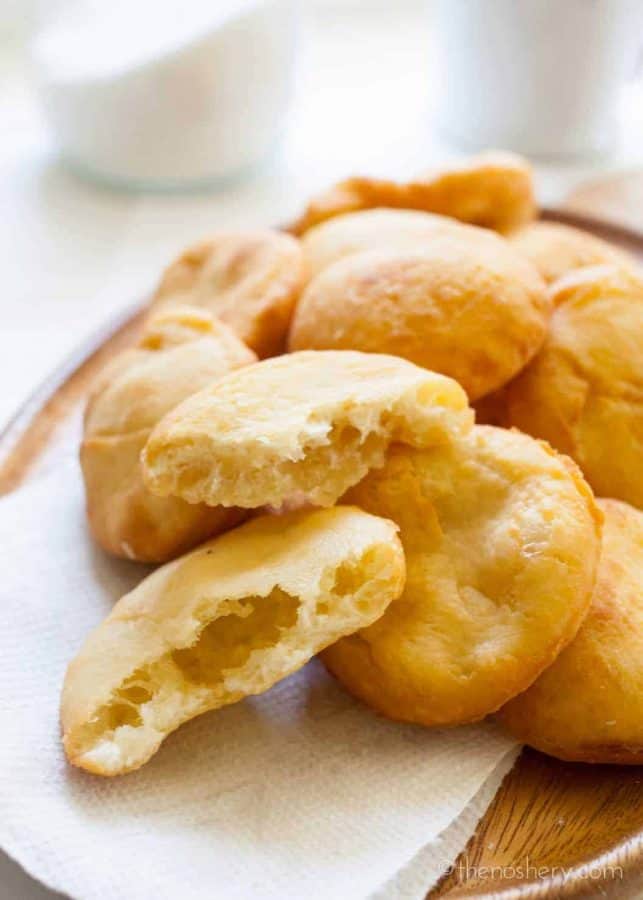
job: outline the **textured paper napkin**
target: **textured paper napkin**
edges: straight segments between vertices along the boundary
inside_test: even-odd
[[[91,545],[85,530],[80,475],[73,463],[0,501],[0,539],[3,567],[0,583],[0,654],[3,688],[0,698],[0,845],[33,875],[49,886],[81,900],[175,900],[250,900],[340,900],[344,898],[421,898],[466,839],[515,753],[515,744],[489,724],[439,732],[380,720],[344,693],[316,660],[265,694],[191,721],[170,737],[150,763],[136,773],[107,781],[67,767],[59,740],[58,699],[65,668],[89,630],[101,620],[116,599],[144,576],[145,566],[111,560]]]

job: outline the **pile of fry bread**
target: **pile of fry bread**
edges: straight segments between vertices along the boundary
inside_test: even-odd
[[[160,565],[123,598],[87,639],[66,672],[61,705],[64,748],[71,763],[99,775],[125,774],[148,761],[168,734],[192,717],[265,691],[318,654],[337,681],[378,715],[427,727],[457,726],[495,715],[516,738],[562,760],[643,764],[643,272],[624,250],[571,226],[538,219],[531,171],[524,159],[490,152],[403,183],[355,176],[315,197],[289,230],[220,231],[187,250],[162,274],[137,343],[110,361],[94,383],[86,407],[80,453],[90,533],[108,554]]]

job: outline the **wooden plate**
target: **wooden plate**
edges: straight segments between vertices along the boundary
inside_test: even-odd
[[[428,897],[465,897],[528,900],[535,898],[592,897],[638,898],[643,896],[643,767],[595,766],[563,763],[527,749],[522,752],[468,844],[443,880],[429,893]],[[145,313],[140,306],[112,324],[81,349],[35,393],[19,411],[0,436],[0,495],[15,489],[56,459],[61,450],[75,453],[77,432],[67,426],[77,420],[89,383],[107,360],[134,340]],[[543,217],[587,229],[643,258],[643,235],[580,215],[550,211]]]

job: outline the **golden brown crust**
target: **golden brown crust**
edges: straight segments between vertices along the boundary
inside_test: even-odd
[[[370,250],[421,250],[441,236],[455,235],[461,239],[476,240],[493,244],[494,235],[486,229],[464,224],[447,217],[416,210],[377,208],[334,217],[308,230],[302,239],[302,245],[311,279],[330,265],[349,255]]]
[[[473,224],[505,232],[516,228],[534,218],[536,209],[531,168],[525,160],[511,154],[488,152],[441,169],[433,170],[406,183],[362,177],[352,177],[335,185],[312,200],[304,213],[290,228],[293,234],[301,235],[315,225],[332,217],[359,210],[387,207],[421,210],[452,217]]]
[[[403,589],[405,574],[404,556],[394,524],[348,506],[259,518],[158,569],[116,604],[109,617],[92,632],[67,671],[60,703],[65,751],[71,763],[99,775],[117,775],[139,767],[153,755],[167,734],[192,717],[264,691],[301,666],[327,644],[374,621]]]
[[[166,269],[153,300],[153,309],[181,304],[204,307],[228,325],[262,359],[282,352],[293,308],[306,279],[306,269],[300,243],[291,236],[272,230],[223,231],[187,249]]]
[[[145,488],[140,470],[140,455],[151,431],[146,430],[128,435],[84,438],[81,446],[80,459],[85,484],[87,516],[93,537],[105,550],[113,555],[150,563],[164,562],[185,552],[213,535],[221,533],[242,522],[246,514],[240,509],[190,504],[179,498],[158,498]]]
[[[85,436],[92,437],[129,434],[152,428],[166,414],[202,386],[217,380],[229,372],[256,361],[256,356],[231,330],[206,310],[179,306],[157,312],[148,319],[137,347],[129,349],[113,359],[99,376],[91,394],[85,417]]]
[[[598,500],[604,515],[603,544],[591,607],[575,639],[528,690],[514,699],[500,711],[499,718],[517,738],[542,751],[565,760],[597,763],[642,764],[643,757],[643,513],[626,504],[613,500]]]
[[[635,264],[634,259],[624,251],[590,233],[561,223],[547,222],[533,222],[511,234],[509,238],[517,250],[526,256],[538,270],[546,282],[550,283],[571,271],[583,267],[609,263],[632,268]]]
[[[472,401],[503,386],[525,366],[543,344],[551,308],[544,284],[536,270],[501,237],[485,231],[481,240],[476,229],[455,224],[448,232],[438,230],[424,248],[368,251],[349,255],[323,269],[305,289],[293,318],[289,339],[290,350],[349,349],[400,356],[420,366],[456,378]]]
[[[104,549],[115,555],[147,562],[164,562],[209,537],[239,523],[245,516],[240,510],[191,505],[177,498],[157,498],[144,487],[140,466],[140,454],[153,427],[163,415],[192,393],[237,367],[252,363],[256,358],[225,325],[216,321],[208,311],[184,307],[160,312],[149,321],[138,346],[116,357],[99,377],[87,405],[80,457],[85,485],[87,513],[92,535]]]
[[[551,320],[549,333],[541,350],[521,374],[507,387],[507,422],[546,441],[574,458],[597,494],[621,499],[643,508],[643,303],[643,279],[631,272],[609,265],[577,270],[555,282],[550,289],[556,308]]]
[[[431,450],[393,447],[383,468],[372,472],[344,498],[373,513],[391,517],[399,525],[408,567],[405,591],[371,627],[328,648],[322,656],[326,665],[351,692],[387,717],[429,725],[452,725],[481,719],[530,685],[575,635],[590,602],[600,544],[600,514],[576,466],[544,444],[519,433],[480,425],[459,442]]]

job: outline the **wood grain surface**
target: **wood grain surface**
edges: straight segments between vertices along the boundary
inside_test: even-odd
[[[643,896],[643,875],[641,867],[643,848],[643,772],[641,768],[564,763],[526,748],[505,780],[466,848],[457,860],[451,872],[429,893],[428,897],[501,897],[505,900],[512,898],[615,897],[622,898]]]
[[[564,763],[525,748],[505,780],[464,851],[438,885],[429,892],[426,898],[497,898],[501,900],[530,900],[534,898],[643,898],[643,767],[594,766]],[[135,340],[145,312],[139,307],[107,328],[84,347],[34,394],[0,436],[0,493],[10,492],[26,481],[49,451],[64,425],[78,411],[92,379],[108,359]],[[641,233],[569,212],[548,212],[545,217],[589,230],[643,257],[643,221]]]
[[[629,172],[604,176],[581,184],[570,193],[565,202],[564,209],[572,213],[590,216],[643,233],[643,172]]]

